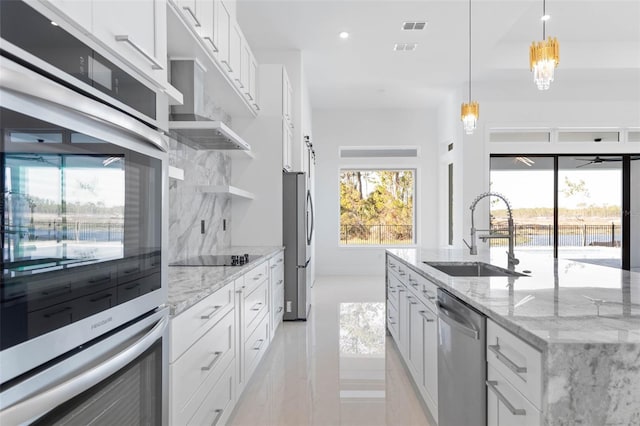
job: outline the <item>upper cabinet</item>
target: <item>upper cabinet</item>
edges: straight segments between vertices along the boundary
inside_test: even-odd
[[[80,2],[76,0],[50,0],[49,3],[55,7],[59,11],[68,17],[71,22],[73,22],[84,30],[91,31],[92,27],[92,1],[84,1]]]
[[[93,34],[114,50],[118,52],[124,60],[156,81],[164,88],[167,82],[166,20],[166,0],[129,1],[125,0],[115,0],[105,1],[95,0],[93,4]]]
[[[178,0],[169,0],[168,31],[168,53],[170,58],[188,58],[198,60],[206,70],[205,90],[216,94],[216,98],[220,103],[220,107],[233,116],[246,116],[255,117],[260,109],[256,96],[256,81],[257,62],[243,33],[235,18],[235,3],[228,0]]]

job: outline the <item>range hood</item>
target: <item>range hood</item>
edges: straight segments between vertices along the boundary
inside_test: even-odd
[[[227,150],[251,150],[250,145],[246,142],[223,122],[210,118],[205,108],[205,90],[204,86],[205,70],[196,60],[182,60],[171,60],[171,84],[184,95],[184,104],[171,106],[169,126],[170,135],[179,141],[196,149]]]

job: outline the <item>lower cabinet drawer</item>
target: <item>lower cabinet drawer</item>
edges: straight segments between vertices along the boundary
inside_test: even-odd
[[[269,345],[269,324],[268,317],[266,314],[254,331],[246,340],[244,344],[245,346],[245,376],[248,380],[251,376],[255,368],[266,351]]]
[[[235,364],[231,362],[218,381],[207,395],[202,403],[194,415],[186,424],[195,426],[208,425],[214,426],[225,424],[233,410],[235,402],[234,396],[235,368]],[[175,423],[178,425],[183,423]]]
[[[396,341],[398,340],[399,324],[398,312],[395,306],[391,304],[389,300],[387,300],[387,327]]]
[[[541,412],[519,392],[492,366],[488,363],[487,370],[487,426],[541,426]]]
[[[170,367],[171,375],[171,402],[174,424],[180,424],[179,419],[188,419],[200,404],[204,396],[220,376],[225,368],[234,357],[235,353],[233,344],[235,331],[234,322],[234,310],[226,314],[216,325],[199,340],[180,358]]]
[[[254,291],[246,296],[244,303],[244,319],[246,326],[247,334],[251,334],[260,318],[261,318],[268,309],[268,299],[269,295],[268,280],[264,280]]]

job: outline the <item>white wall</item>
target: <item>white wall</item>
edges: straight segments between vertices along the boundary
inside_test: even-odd
[[[314,144],[318,158],[316,170],[316,254],[318,275],[334,275],[338,274],[361,275],[384,274],[384,248],[339,247],[339,172],[341,167],[364,167],[368,166],[417,168],[416,193],[417,240],[422,246],[433,247],[437,245],[438,150],[437,115],[435,110],[330,110],[314,109],[313,114]],[[416,160],[402,159],[375,163],[370,160],[339,161],[338,155],[340,146],[391,146],[396,145],[420,147],[420,158]]]

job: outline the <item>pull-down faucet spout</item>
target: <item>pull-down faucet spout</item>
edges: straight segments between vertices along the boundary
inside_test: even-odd
[[[477,196],[470,205],[471,215],[471,228],[470,232],[471,246],[465,241],[464,242],[470,250],[471,255],[478,255],[476,236],[477,231],[488,231],[489,234],[478,237],[484,241],[489,239],[506,238],[509,240],[508,245],[508,269],[514,270],[519,261],[514,254],[515,236],[512,210],[509,202],[502,194],[494,192],[486,192]],[[500,199],[506,204],[508,213],[508,234],[491,233],[491,230],[480,230],[475,228],[474,218],[474,214],[477,203],[482,199],[490,196],[494,196]]]

